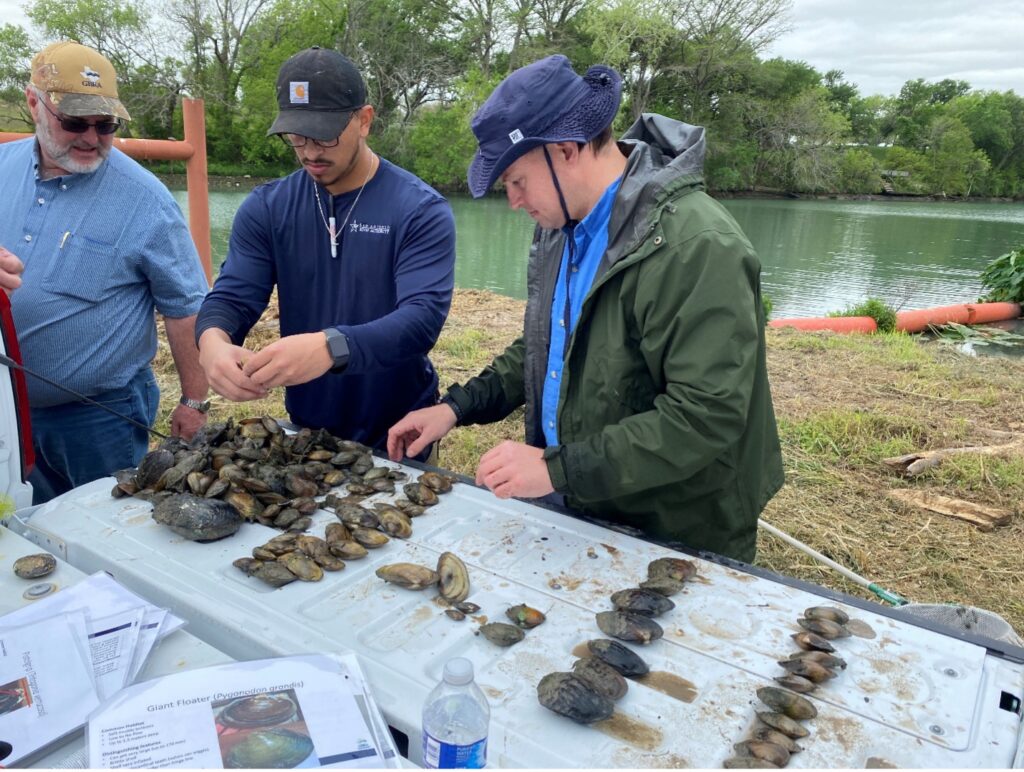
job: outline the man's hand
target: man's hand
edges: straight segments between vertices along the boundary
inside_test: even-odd
[[[519,497],[524,498],[538,498],[554,492],[546,464],[543,458],[543,449],[510,441],[504,441],[482,456],[476,474],[476,484],[484,485],[499,498]]]
[[[242,366],[250,357],[254,356],[253,352],[233,344],[225,331],[211,327],[203,332],[199,342],[199,361],[212,389],[229,400],[239,402],[267,397],[267,391],[242,372]]]
[[[281,386],[291,386],[306,383],[319,377],[328,371],[334,363],[328,350],[326,335],[322,332],[286,336],[260,350],[245,362],[242,372],[256,384],[265,389]]]
[[[192,439],[193,435],[207,422],[207,415],[200,411],[180,404],[171,412],[171,436],[178,436],[187,441]]]
[[[446,404],[440,404],[434,406],[417,410],[411,412],[389,429],[387,444],[389,458],[393,461],[401,461],[406,457],[414,457],[424,450],[429,444],[445,436],[458,423],[453,409]]]
[[[9,295],[16,289],[22,285],[21,275],[24,269],[22,261],[13,253],[1,246],[0,247],[0,289],[2,289]]]

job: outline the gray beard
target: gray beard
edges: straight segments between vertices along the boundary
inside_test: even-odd
[[[52,162],[69,173],[83,174],[94,172],[103,164],[109,155],[110,147],[100,143],[97,148],[99,156],[95,161],[86,163],[74,160],[69,154],[74,141],[64,145],[58,143],[52,135],[46,120],[36,123],[36,137],[42,149]]]

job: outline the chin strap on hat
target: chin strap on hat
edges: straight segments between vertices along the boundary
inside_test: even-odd
[[[547,147],[545,144],[542,148],[553,181],[566,222],[562,229],[565,234],[569,255],[569,261],[570,267],[575,261],[575,250],[576,246],[574,232],[575,227],[579,224],[579,221],[572,219],[569,213],[565,199]],[[568,265],[565,272],[565,300],[563,310],[563,324],[565,332],[563,350],[563,360],[567,357],[572,329],[571,322],[570,279],[571,272]]]

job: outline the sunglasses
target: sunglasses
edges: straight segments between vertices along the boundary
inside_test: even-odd
[[[340,129],[339,136],[329,140],[320,140],[293,133],[286,133],[278,135],[286,145],[292,148],[297,148],[304,147],[308,141],[321,148],[329,148],[337,146],[340,141],[340,136],[347,128],[351,122],[354,115],[362,108],[357,108],[349,112]]]
[[[120,122],[116,119],[108,121],[89,122],[77,117],[71,117],[56,113],[46,104],[46,100],[40,98],[40,101],[50,114],[56,118],[64,131],[76,134],[83,134],[93,127],[98,135],[103,136],[110,135],[116,132],[120,126]]]

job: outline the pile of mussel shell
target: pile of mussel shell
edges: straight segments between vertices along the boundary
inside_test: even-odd
[[[543,706],[578,723],[587,724],[610,718],[615,701],[627,694],[626,678],[642,676],[648,672],[648,665],[629,648],[614,640],[596,639],[587,643],[590,656],[575,661],[572,672],[554,672],[543,677],[538,685],[538,699]],[[682,558],[662,557],[647,564],[647,577],[638,587],[619,590],[611,595],[613,610],[598,612],[596,616],[597,625],[604,634],[617,639],[644,645],[663,637],[663,628],[653,619],[674,609],[676,604],[668,597],[681,591],[686,583],[697,575],[697,568],[694,562]]]
[[[803,630],[791,636],[799,647],[798,651],[778,662],[786,674],[774,678],[781,686],[765,686],[757,690],[757,696],[770,710],[756,712],[757,721],[746,739],[733,745],[735,755],[724,762],[723,767],[728,769],[749,768],[781,768],[787,765],[792,754],[803,750],[795,741],[809,736],[810,731],[799,722],[817,717],[817,709],[811,701],[802,695],[815,691],[822,684],[836,677],[848,665],[837,653],[831,641],[851,635],[846,627],[849,617],[843,610],[835,607],[811,607],[797,621]]]
[[[674,609],[676,605],[668,597],[681,591],[685,583],[696,576],[696,565],[691,561],[682,558],[664,557],[652,561],[647,568],[648,578],[637,587],[621,590],[612,594],[611,599],[614,610],[599,612],[596,616],[597,625],[604,634],[621,640],[643,644],[647,644],[662,637],[664,631],[654,618]]]

